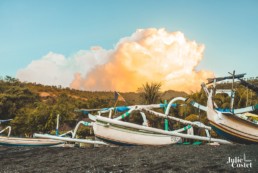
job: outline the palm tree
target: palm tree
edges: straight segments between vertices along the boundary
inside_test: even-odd
[[[143,83],[142,88],[139,89],[139,90],[141,94],[141,96],[144,100],[146,104],[151,104],[155,103],[160,99],[161,93],[160,94],[161,83],[154,83],[156,82],[148,83],[148,82],[144,84]]]

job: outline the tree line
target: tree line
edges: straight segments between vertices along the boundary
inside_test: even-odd
[[[32,134],[36,132],[45,133],[53,133],[56,125],[56,118],[59,113],[60,119],[61,131],[67,131],[73,129],[78,121],[87,119],[87,115],[85,115],[81,112],[75,112],[76,109],[85,108],[101,108],[115,106],[114,93],[110,91],[104,92],[100,92],[82,91],[65,88],[61,89],[54,86],[46,86],[38,84],[20,82],[20,81],[7,75],[5,78],[0,80],[0,119],[14,119],[10,122],[2,125],[12,125],[12,136],[32,136]],[[165,98],[169,100],[176,96],[176,94],[183,94],[175,92],[169,96],[165,95],[169,92],[161,92],[160,90],[162,85],[159,83],[144,83],[139,89],[137,93],[122,93],[128,105],[143,104],[164,103]],[[208,124],[205,112],[200,111],[185,103],[180,102],[178,108],[173,108],[170,113],[174,116],[193,121],[201,121],[206,124]],[[235,88],[237,92],[235,98],[235,107],[242,107],[257,104],[258,100],[257,95],[243,87],[237,84],[236,84]],[[188,97],[201,104],[206,105],[207,97],[204,91],[200,90],[201,91],[189,94],[183,93],[185,97]],[[215,95],[215,100],[218,106],[222,108],[229,108],[230,102],[230,98],[225,94]],[[151,125],[161,129],[164,128],[164,120],[151,115],[147,115]],[[141,115],[139,113],[135,113],[124,121],[131,121],[140,124],[142,123]],[[183,126],[175,122],[169,122],[170,129],[176,129]],[[82,128],[78,133],[86,135],[92,132],[87,128]],[[224,88],[230,87],[230,84],[222,84],[217,87]],[[40,92],[52,93],[45,97],[41,97]],[[164,110],[160,108],[159,112],[164,112]],[[118,106],[126,103],[120,102]]]

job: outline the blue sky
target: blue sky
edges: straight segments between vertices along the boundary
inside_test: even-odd
[[[224,75],[229,71],[235,70],[240,73],[245,72],[250,76],[257,76],[258,40],[258,0],[148,0],[74,0],[0,0],[0,76],[10,75],[15,77],[18,70],[24,68],[34,60],[39,59],[50,51],[69,56],[80,50],[88,50],[90,47],[98,45],[106,49],[112,49],[119,39],[130,35],[140,28],[164,28],[170,32],[179,31],[183,32],[188,39],[205,45],[204,58],[196,69],[201,69],[213,71],[218,76]]]

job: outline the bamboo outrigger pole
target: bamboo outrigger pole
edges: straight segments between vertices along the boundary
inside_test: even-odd
[[[39,134],[35,133],[33,136],[33,137],[40,138],[44,138],[57,140],[71,142],[86,143],[91,144],[95,144],[108,145],[107,143],[100,141],[96,141],[85,139],[80,139],[65,137],[57,136],[46,134]]]

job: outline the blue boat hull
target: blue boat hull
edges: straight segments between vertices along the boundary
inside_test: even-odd
[[[217,126],[212,123],[210,123],[210,124],[212,128],[218,135],[227,140],[238,143],[243,144],[258,144],[258,142],[246,139],[239,136],[234,135],[231,133],[226,132],[226,131],[221,128]]]

